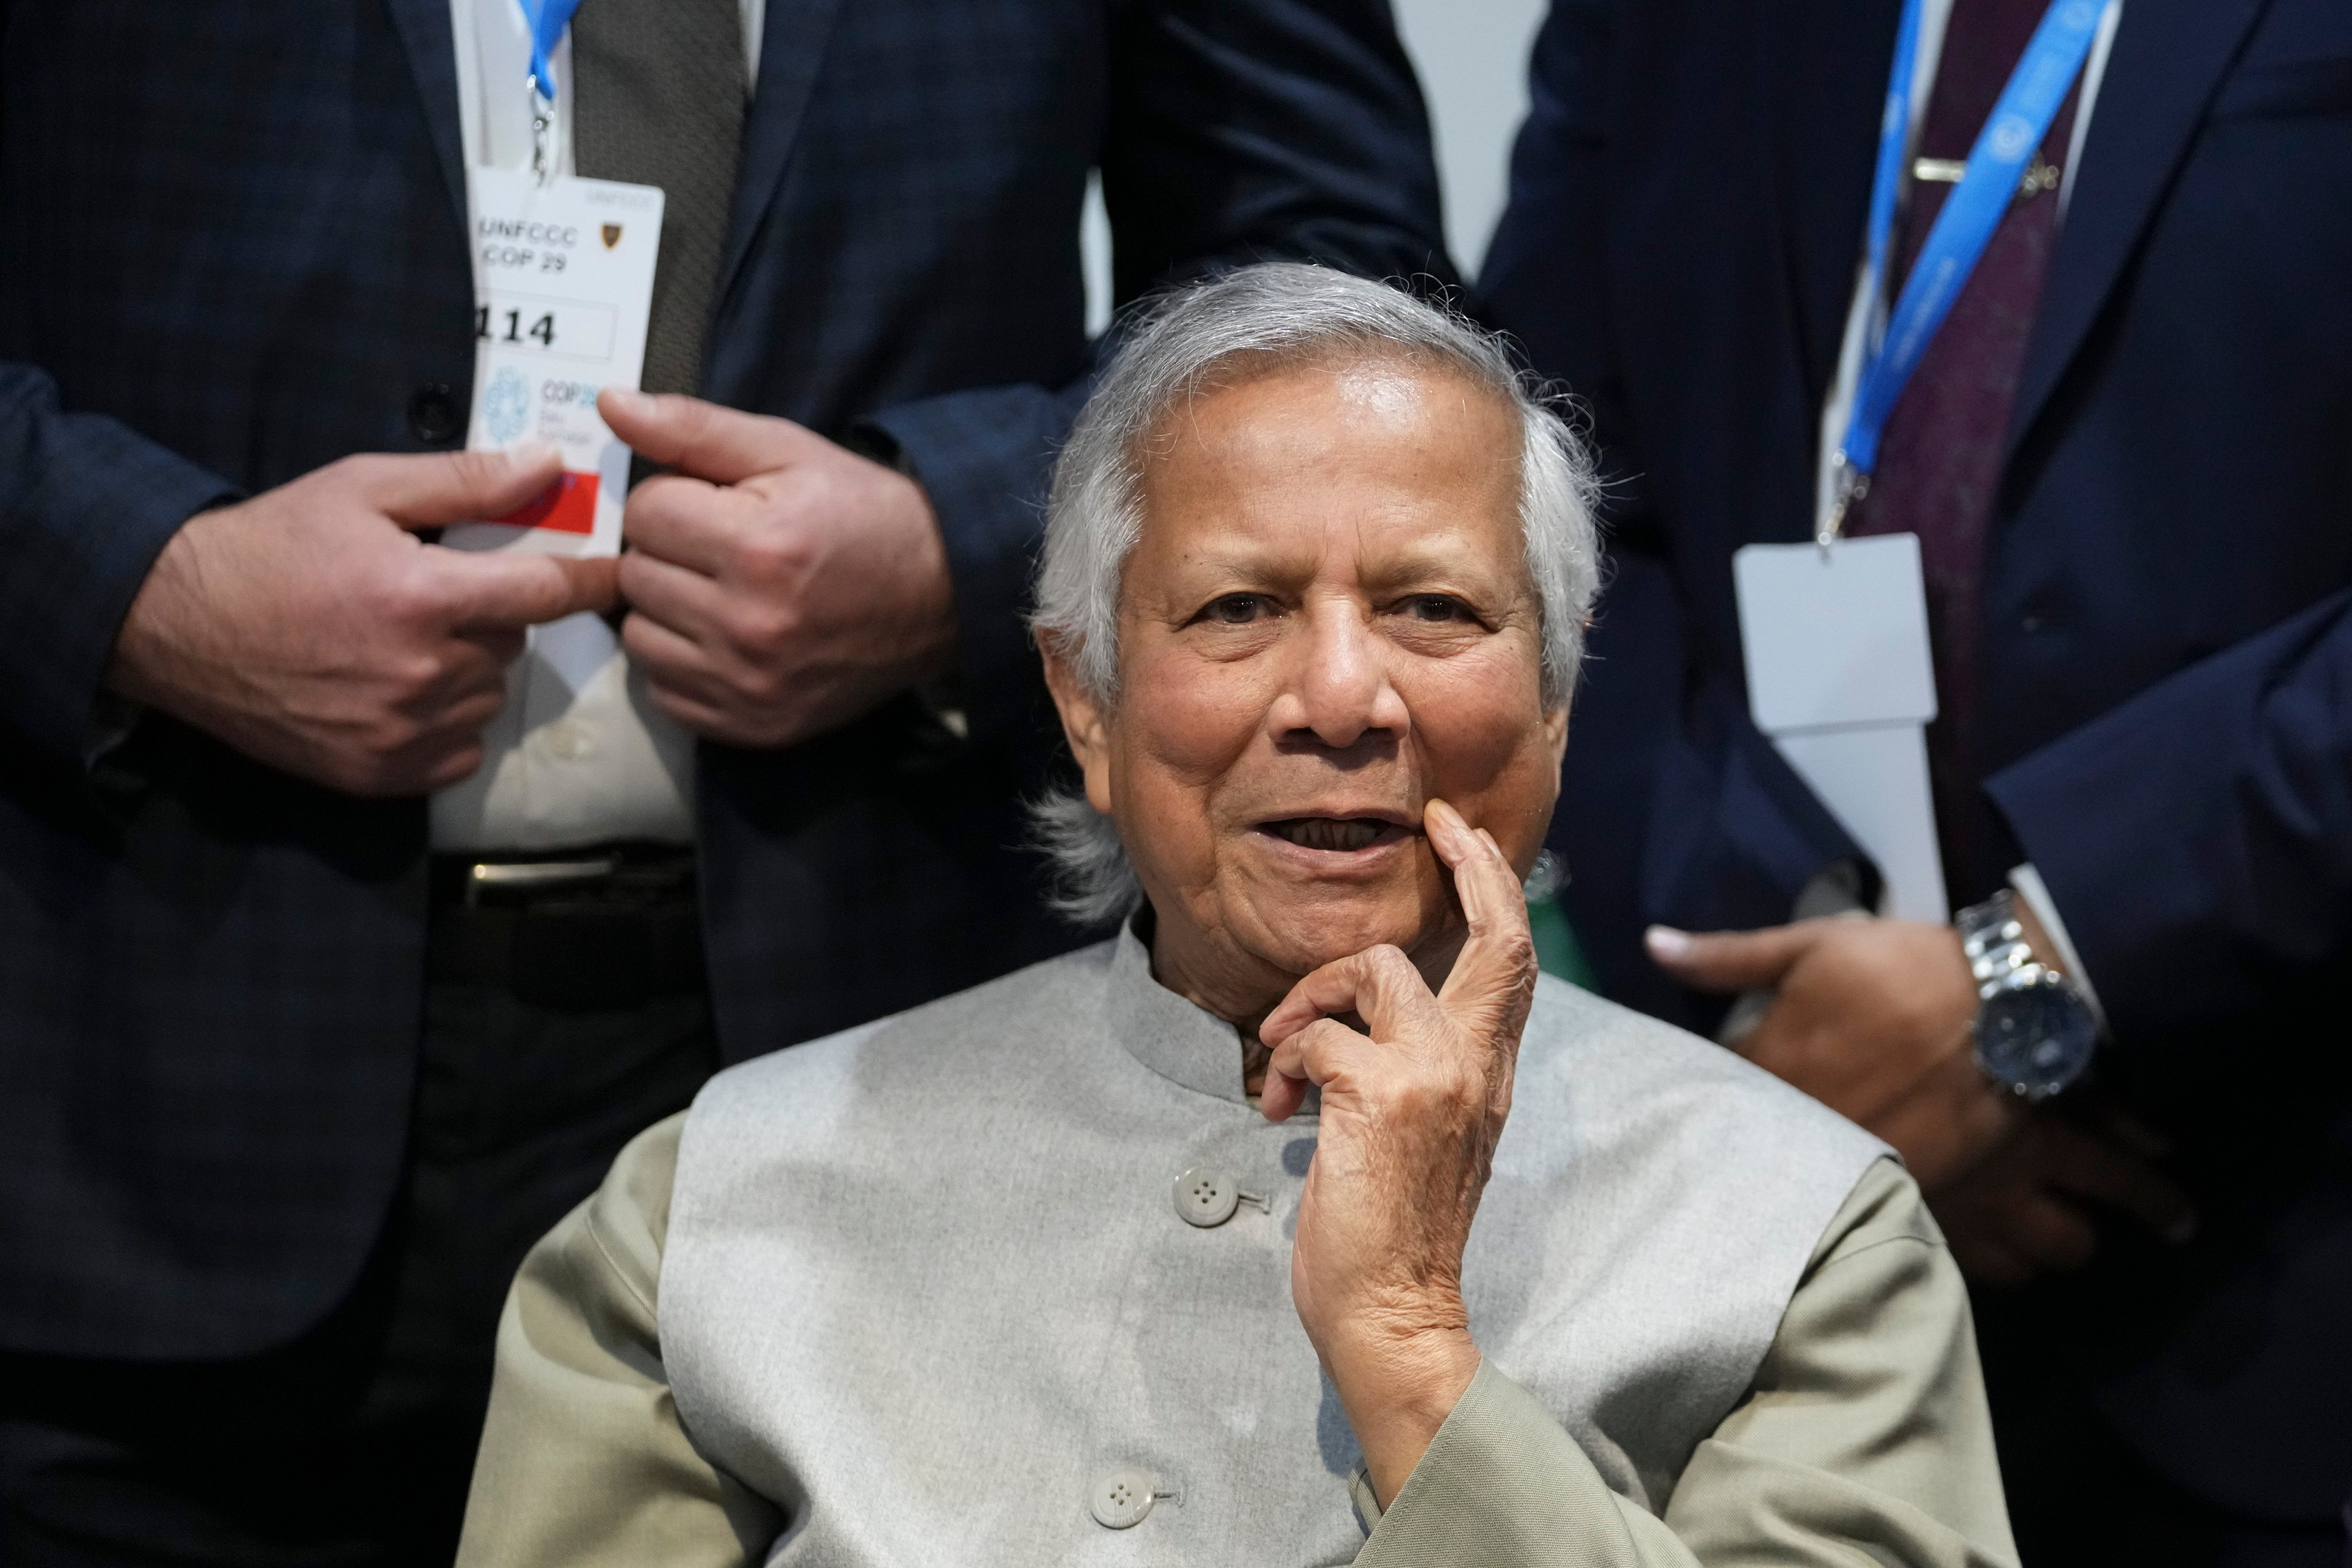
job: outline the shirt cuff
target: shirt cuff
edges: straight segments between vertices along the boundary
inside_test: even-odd
[[[2053,956],[2082,993],[2103,1036],[2107,1033],[2107,1020],[2094,984],[2070,937],[2067,928],[2047,887],[2033,865],[2029,861],[2011,868],[2006,877],[2011,887],[2039,921],[2056,951]]]
[[[1540,1563],[1566,1568],[1594,1568],[1626,1563],[1635,1555],[1616,1499],[1587,1457],[1535,1395],[1483,1361],[1479,1371],[1385,1512],[1381,1511],[1367,1485],[1351,1489],[1372,1533],[1356,1561],[1357,1568],[1514,1568]]]

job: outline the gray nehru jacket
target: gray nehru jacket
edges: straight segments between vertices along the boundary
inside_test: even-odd
[[[924,1563],[1345,1563],[1365,1546],[1355,1440],[1292,1308],[1289,1237],[1317,1131],[1311,1117],[1270,1126],[1244,1100],[1237,1032],[1154,983],[1144,947],[1130,934],[904,1016],[755,1061],[714,1079],[687,1121],[659,1270],[659,1357],[693,1447],[789,1521],[769,1562],[883,1567]],[[1615,1493],[1662,1513],[1694,1452],[1747,1395],[1817,1246],[1883,1145],[1729,1054],[1547,978],[1524,1036],[1516,1097],[1465,1264],[1473,1331],[1488,1366],[1539,1401]]]

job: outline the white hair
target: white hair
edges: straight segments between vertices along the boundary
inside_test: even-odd
[[[1465,318],[1397,288],[1307,264],[1269,262],[1171,292],[1138,319],[1076,420],[1054,471],[1031,626],[1039,642],[1067,661],[1087,694],[1108,710],[1118,699],[1118,611],[1124,564],[1141,533],[1144,445],[1175,405],[1203,391],[1289,366],[1405,360],[1440,368],[1489,392],[1516,410],[1521,429],[1519,509],[1527,563],[1540,608],[1542,700],[1562,705],[1573,691],[1598,576],[1591,462],[1559,412],[1560,400],[1517,368],[1504,342]],[[1130,912],[1142,895],[1114,825],[1077,794],[1054,794],[1031,806],[1034,832],[1056,872],[1053,906],[1078,923],[1098,924]]]

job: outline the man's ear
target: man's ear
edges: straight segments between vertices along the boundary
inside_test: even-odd
[[[1087,801],[1097,811],[1110,815],[1110,748],[1106,711],[1086,689],[1058,642],[1040,637],[1039,644],[1046,683],[1062,721],[1066,741],[1083,773]]]
[[[1543,721],[1550,749],[1554,772],[1558,771],[1563,760],[1569,730],[1570,704],[1564,702],[1547,711]]]

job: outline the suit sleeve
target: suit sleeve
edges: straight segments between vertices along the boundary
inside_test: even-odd
[[[1427,121],[1416,81],[1382,0],[1155,0],[1113,9],[1108,131],[1098,162],[1116,243],[1116,299],[1121,306],[1166,283],[1256,260],[1306,258],[1370,277],[1428,276],[1449,284]],[[1088,390],[1085,383],[1061,388],[1020,385],[959,392],[885,411],[870,421],[890,437],[929,494],[946,542],[961,633],[961,686],[975,729],[1017,721],[1031,658],[1023,620],[1049,467]]]
[[[1889,1161],[1866,1172],[1818,1247],[1746,1399],[1694,1453],[1657,1515],[1610,1489],[1583,1451],[1534,1396],[1486,1363],[1357,1558],[1359,1568],[1695,1568],[1764,1562],[1789,1564],[1904,1563],[1915,1568],[1993,1568],[2016,1563],[1964,1287],[1914,1183]]]
[[[165,542],[194,513],[237,498],[236,487],[109,418],[66,409],[53,378],[31,364],[0,360],[0,717],[39,751],[75,769],[86,765],[100,734],[96,716],[100,683],[123,617]]]
[[[1519,341],[1532,365],[1577,398],[1604,479],[1605,575],[1573,721],[1555,839],[1573,874],[1567,895],[1580,934],[1598,938],[1593,956],[1612,994],[1671,1015],[1670,988],[1638,953],[1638,925],[1655,919],[1695,929],[1757,926],[1788,920],[1800,892],[1828,866],[1863,860],[1857,847],[1748,719],[1736,648],[1712,646],[1713,629],[1689,605],[1680,540],[1652,490],[1615,331],[1606,255],[1613,64],[1623,0],[1556,0],[1537,38],[1529,71],[1530,110],[1513,153],[1509,205],[1481,273],[1481,312]]]
[[[2196,1037],[2337,973],[2352,943],[2352,591],[2340,592],[2276,626],[2186,668],[1997,773],[1986,784],[2049,891],[2119,1037]]]

